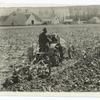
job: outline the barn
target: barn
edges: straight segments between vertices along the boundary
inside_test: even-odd
[[[7,16],[9,17],[2,18],[2,20],[1,24],[6,25],[10,25],[14,26],[19,25],[28,25],[41,24],[42,22],[42,21],[38,16],[33,13],[28,13],[30,14],[26,13],[28,14],[25,13],[17,12],[13,12],[9,15]]]
[[[95,17],[91,18],[88,22],[92,24],[99,24],[100,22],[100,21],[99,17]]]

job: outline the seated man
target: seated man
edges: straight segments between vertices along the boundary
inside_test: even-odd
[[[58,50],[56,52],[58,51],[60,54],[60,59],[62,60],[64,57],[64,51],[63,47],[65,43],[65,41],[56,34],[58,33],[52,33],[48,35],[49,40],[50,42],[49,41],[50,45],[50,49],[51,48]],[[62,40],[63,40],[63,41],[62,42]]]
[[[48,39],[50,44],[53,43],[58,43],[60,40],[59,35],[58,37],[57,33],[51,33],[47,34]]]

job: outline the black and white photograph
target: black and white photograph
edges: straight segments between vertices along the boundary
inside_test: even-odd
[[[100,92],[100,5],[83,5],[69,6],[62,6],[52,7],[53,6],[45,7],[0,7],[0,91],[3,92],[60,92]]]

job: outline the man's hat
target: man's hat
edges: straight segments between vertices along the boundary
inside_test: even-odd
[[[43,27],[43,32],[47,32],[46,26],[44,29]]]

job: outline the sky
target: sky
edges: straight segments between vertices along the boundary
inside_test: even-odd
[[[75,5],[100,5],[100,0],[0,0],[0,6],[4,6],[2,7],[6,6],[4,7],[11,6],[33,6],[34,4],[34,7],[39,6],[52,6],[50,5],[55,6],[69,5],[67,6]]]

